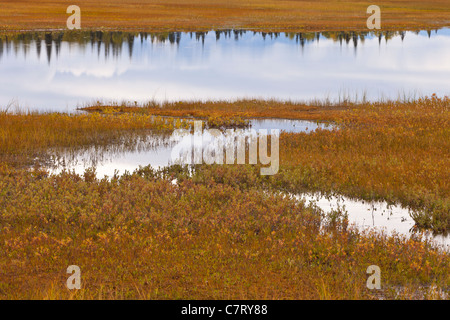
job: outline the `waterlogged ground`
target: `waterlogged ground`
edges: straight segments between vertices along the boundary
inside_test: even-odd
[[[57,167],[50,167],[52,173],[58,174],[62,169],[73,171],[81,175],[88,168],[95,167],[98,178],[106,176],[112,177],[115,173],[122,174],[126,171],[132,172],[141,166],[151,166],[157,169],[173,164],[178,164],[185,159],[194,138],[192,129],[190,134],[188,133],[181,136],[169,135],[150,135],[137,138],[136,141],[128,146],[123,145],[107,146],[103,148],[95,147],[90,147],[74,152],[69,149],[66,151],[58,151],[52,159],[53,164]],[[311,121],[278,119],[255,119],[249,121],[250,126],[240,131],[232,129],[232,135],[225,138],[234,140],[239,136],[248,137],[258,135],[262,130],[266,130],[267,134],[271,135],[271,130],[276,129],[281,131],[293,133],[304,132],[308,133],[320,128],[324,129],[333,127],[333,125]],[[208,131],[201,131],[201,137],[204,149],[211,145],[215,144],[225,137],[220,137],[216,138],[210,135]],[[181,152],[176,154],[172,152],[177,145],[181,148]]]
[[[36,32],[0,36],[0,105],[5,105],[16,99],[21,107],[37,110],[73,111],[77,107],[100,99],[105,100],[122,100],[142,102],[150,100],[163,101],[251,98],[305,100],[318,98],[336,100],[348,98],[378,100],[385,98],[396,99],[400,97],[412,98],[436,93],[441,96],[449,93],[450,83],[450,28],[432,31],[408,32],[358,33],[350,32],[300,33],[258,33],[235,30],[231,31],[156,34],[116,32]]]
[[[81,150],[90,147],[101,156],[142,148],[159,146],[153,135],[168,137],[176,129],[189,127],[178,118],[173,123],[151,112],[159,110],[174,116],[200,116],[211,125],[228,125],[232,119],[240,125],[243,114],[260,116],[260,108],[275,115],[309,113],[314,107],[262,101],[244,101],[237,104],[209,103],[208,113],[182,103],[160,107],[146,107],[131,113],[108,107],[103,113],[79,114],[54,113],[0,114],[1,163],[0,168],[0,213],[2,224],[0,239],[1,296],[5,298],[73,299],[178,298],[344,299],[375,298],[366,286],[367,266],[375,264],[383,271],[383,291],[376,294],[380,298],[430,299],[448,296],[448,253],[418,239],[414,233],[401,233],[403,226],[411,226],[406,214],[380,210],[381,217],[393,221],[400,231],[395,235],[380,232],[382,223],[370,204],[359,206],[344,200],[350,223],[355,222],[362,232],[346,226],[343,210],[331,210],[318,202],[322,209],[285,197],[285,193],[300,194],[315,191],[345,194],[353,199],[384,199],[390,203],[414,204],[420,201],[436,211],[425,211],[425,217],[413,216],[417,226],[448,231],[446,216],[448,159],[448,100],[434,97],[406,103],[366,104],[324,110],[339,127],[306,133],[284,133],[280,135],[280,159],[284,160],[278,175],[261,177],[258,166],[200,165],[193,170],[175,166],[158,173],[148,166],[132,174],[100,180],[89,170],[80,176],[68,173],[47,176],[46,172],[25,170],[31,156],[46,156],[51,149]],[[73,297],[65,286],[67,265],[75,263],[82,266],[85,287]],[[307,127],[299,122],[280,122],[290,129]],[[30,274],[30,265],[39,267]],[[434,190],[442,190],[439,195],[433,194]],[[354,220],[359,215],[363,223]]]
[[[2,222],[0,237],[0,297],[10,298],[80,299],[169,298],[355,299],[373,297],[366,287],[366,266],[376,264],[383,270],[383,298],[448,298],[449,238],[448,202],[449,98],[449,28],[434,32],[332,33],[258,33],[238,31],[157,34],[117,32],[38,32],[0,36],[0,218]],[[265,130],[282,129],[280,155],[283,162],[277,175],[261,176],[258,165],[167,167],[189,154],[193,133],[173,137],[174,130],[190,128],[182,118],[201,118],[212,128],[241,127],[240,136],[252,137]],[[73,262],[82,265],[86,286],[79,294],[69,296],[60,275]],[[211,132],[202,134],[202,149],[224,143],[224,137],[211,141]],[[423,235],[444,250],[436,250],[416,232],[419,227],[441,233]],[[284,100],[320,98],[308,104]],[[14,105],[38,112],[14,112]],[[242,97],[276,98],[271,100],[246,99],[229,102]],[[51,171],[50,177],[38,167],[43,165]],[[88,105],[89,115],[76,109]],[[364,98],[377,102],[351,103]],[[358,230],[347,227],[345,216]],[[45,110],[56,110],[64,113],[40,113]],[[173,153],[175,147],[182,152],[180,157]],[[404,100],[382,101],[400,96]],[[335,123],[328,125],[303,119]],[[30,274],[30,265],[39,267]],[[354,199],[385,200],[377,202]],[[178,101],[160,104],[153,102]]]
[[[121,175],[127,172],[131,173],[140,167],[150,166],[156,170],[174,164],[182,164],[187,158],[194,136],[192,129],[190,134],[184,134],[181,139],[175,139],[173,135],[157,135],[153,134],[137,138],[134,144],[100,147],[90,147],[75,151],[60,151],[52,159],[53,166],[49,167],[51,174],[57,174],[64,170],[73,171],[81,176],[88,168],[95,168],[97,177],[102,178],[106,176],[110,178],[115,175]],[[341,196],[323,196],[319,194],[302,194],[295,197],[309,204],[315,204],[326,213],[333,211],[340,210],[348,215],[349,224],[354,225],[361,230],[372,229],[390,234],[395,233],[408,236],[417,236],[414,220],[410,217],[411,210],[398,205],[390,205],[386,202],[377,202],[356,200]],[[243,129],[239,134],[247,137],[256,136],[264,129],[269,133],[274,129],[290,133],[304,132],[309,133],[319,128],[324,129],[332,129],[332,125],[310,121],[277,119],[261,119],[257,120],[250,120],[250,127]],[[437,244],[444,250],[450,250],[450,235],[434,235],[426,232],[423,236]],[[215,145],[225,137],[214,138],[206,130],[201,133],[203,152],[208,146]],[[174,155],[173,150],[178,144],[184,152]],[[233,129],[233,135],[228,137],[233,139],[237,138],[237,131]]]
[[[315,204],[326,213],[337,210],[341,210],[347,214],[349,223],[356,226],[359,230],[375,230],[385,232],[389,234],[396,233],[408,236],[417,236],[417,231],[414,227],[415,223],[410,214],[411,210],[398,205],[390,205],[384,201],[377,202],[356,200],[341,196],[323,196],[319,194],[303,194],[295,198],[303,201],[307,204]],[[443,250],[450,251],[450,235],[434,235],[429,232],[425,232],[419,236],[434,242],[439,245]]]

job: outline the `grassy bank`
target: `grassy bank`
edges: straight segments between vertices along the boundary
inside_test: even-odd
[[[306,299],[439,298],[438,291],[449,293],[449,255],[416,237],[408,239],[399,236],[353,230],[341,212],[325,215],[320,210],[284,197],[278,191],[302,192],[307,191],[336,192],[358,198],[397,201],[420,208],[423,214],[414,218],[417,225],[441,232],[449,230],[449,99],[432,96],[412,102],[313,104],[246,100],[235,102],[173,103],[160,106],[150,104],[141,108],[124,105],[106,106],[95,105],[87,115],[0,112],[0,298],[5,299],[266,299]],[[175,127],[185,127],[188,123],[168,121],[162,115],[183,117],[191,116],[223,120],[278,116],[333,121],[338,127],[332,130],[319,130],[313,133],[282,134],[280,138],[280,172],[273,176],[260,176],[258,167],[247,165],[198,166],[191,176],[186,169],[174,166],[159,173],[144,167],[132,174],[99,180],[91,170],[80,176],[68,173],[52,176],[38,169],[27,171],[20,168],[32,164],[50,148],[82,149],[91,145],[103,146],[114,145],[125,135],[131,141],[142,133],[170,133]],[[65,287],[67,265],[79,265],[82,273],[82,290],[70,291]],[[382,290],[374,292],[366,288],[366,268],[378,264],[382,273]]]
[[[32,113],[20,112],[15,114],[4,111],[0,113],[0,161],[16,167],[44,164],[35,161],[35,158],[45,159],[49,149],[70,149],[74,151],[93,146],[105,146],[117,144],[131,144],[140,135],[146,135],[151,133],[164,134],[170,133],[177,128],[187,128],[188,124],[178,119],[174,121],[165,118],[148,115],[127,113],[118,115],[114,114],[81,114],[73,115],[57,113]]]
[[[247,99],[243,99],[232,102],[228,101],[186,101],[157,103],[151,102],[140,105],[128,102],[105,102],[99,101],[90,105],[80,108],[80,110],[86,111],[92,113],[129,113],[157,115],[161,116],[206,118],[215,117],[230,118],[234,117],[247,118],[270,118],[293,119],[318,120],[332,120],[344,110],[348,110],[350,106],[355,104],[348,101],[336,104],[326,101],[319,101],[304,103],[274,100]]]
[[[247,185],[238,179],[230,183],[207,179],[185,178],[177,186],[170,182],[175,172],[160,175],[148,168],[110,181],[96,179],[92,173],[83,177],[66,173],[51,177],[23,171],[12,170],[2,165],[0,169],[0,269],[0,299],[294,299],[439,298],[438,291],[448,294],[450,265],[448,253],[440,252],[425,242],[373,233],[360,233],[348,227],[345,219],[324,217],[318,210],[280,196],[265,193],[257,186]],[[82,290],[70,291],[65,288],[67,265],[79,265],[82,275]],[[382,290],[374,292],[366,288],[367,267],[374,264],[382,269]],[[232,171],[238,178],[248,174],[248,167],[237,167]],[[214,167],[207,167],[215,177]]]
[[[78,4],[82,10],[82,28],[103,28],[119,30],[131,29],[145,31],[204,31],[214,29],[248,29],[260,31],[318,31],[367,30],[366,23],[368,16],[365,9],[373,3],[352,0],[296,1],[251,0],[243,2],[238,0],[222,1],[203,0],[199,1],[185,0],[140,0],[132,2],[125,2],[117,0],[88,0]],[[381,0],[376,3],[382,9],[382,28],[386,30],[425,29],[450,25],[450,3],[445,0],[416,1]],[[4,30],[33,30],[45,28],[66,28],[66,21],[69,15],[65,13],[69,3],[60,0],[52,1],[46,0],[38,2],[29,0],[19,1],[0,1],[0,28]]]
[[[104,106],[97,104],[83,110],[101,112],[105,111],[185,117],[218,118],[283,118],[331,121],[339,126],[334,130],[320,130],[314,133],[283,134],[280,139],[280,173],[274,177],[272,183],[291,192],[317,191],[322,192],[334,192],[356,198],[368,200],[383,200],[400,203],[418,210],[414,216],[417,226],[432,229],[438,232],[447,232],[450,228],[450,175],[448,170],[450,143],[450,101],[447,97],[441,98],[434,96],[413,101],[389,101],[377,103],[355,103],[345,102],[337,104],[318,102],[312,104],[272,101],[242,100],[231,103],[222,101],[214,102],[188,102],[166,103],[161,106],[150,103],[141,107],[127,105],[126,103]]]
[[[405,102],[394,101],[379,103],[343,103],[335,105],[324,103],[305,104],[273,101],[243,100],[235,102],[167,103],[163,105],[149,104],[142,107],[119,104],[105,106],[99,104],[85,108],[92,113],[81,115],[48,114],[23,114],[15,115],[4,113],[0,115],[0,159],[13,166],[36,164],[35,157],[45,158],[46,150],[60,148],[78,150],[91,145],[115,145],[126,135],[131,144],[136,135],[149,133],[144,129],[161,132],[188,125],[179,119],[174,123],[160,116],[179,117],[199,117],[205,119],[210,127],[224,127],[245,125],[248,118],[271,118],[276,117],[332,121],[337,127],[332,130],[319,130],[313,133],[282,134],[280,138],[280,172],[272,178],[269,184],[285,191],[294,192],[318,192],[337,193],[358,199],[377,200],[400,203],[417,210],[413,217],[417,226],[443,233],[450,231],[449,197],[450,191],[449,159],[450,141],[449,99],[434,97]]]

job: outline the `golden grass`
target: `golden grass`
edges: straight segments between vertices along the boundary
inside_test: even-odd
[[[273,176],[259,176],[259,168],[248,165],[224,166],[198,166],[192,176],[176,166],[157,172],[145,167],[132,174],[100,181],[91,170],[80,176],[68,173],[51,176],[40,170],[26,171],[5,163],[17,156],[23,160],[56,146],[72,148],[109,143],[128,132],[137,133],[144,129],[165,132],[176,127],[152,116],[163,114],[200,116],[201,108],[189,103],[168,104],[161,108],[149,105],[140,109],[118,109],[114,106],[96,110],[104,112],[81,115],[0,113],[0,252],[0,299],[319,299],[370,299],[376,296],[366,288],[366,268],[373,264],[381,266],[383,291],[376,293],[386,298],[437,298],[433,286],[448,293],[450,282],[449,255],[414,237],[410,239],[378,233],[361,233],[350,228],[340,211],[324,217],[316,208],[305,206],[277,194],[278,190],[294,192],[312,191],[335,192],[360,198],[398,201],[427,210],[415,218],[417,225],[439,231],[449,231],[449,167],[450,134],[449,99],[434,96],[411,102],[395,102],[330,105],[317,103],[309,105],[280,102],[273,101],[224,103],[205,102],[202,116],[272,117],[281,113],[296,118],[312,116],[333,121],[340,127],[336,131],[320,130],[311,134],[282,134],[280,138],[280,172]],[[82,290],[74,292],[65,289],[67,265],[80,265],[82,272]],[[178,185],[171,184],[172,178],[178,178]]]
[[[377,264],[382,269],[382,290],[376,293],[386,298],[432,298],[431,285],[448,293],[450,268],[448,253],[438,251],[427,243],[411,239],[374,233],[360,233],[347,227],[345,220],[331,223],[316,210],[283,197],[262,192],[258,186],[249,186],[236,180],[232,183],[186,178],[177,185],[172,185],[170,171],[162,178],[149,168],[110,181],[97,179],[89,171],[83,177],[66,173],[50,177],[0,166],[0,269],[0,298],[5,299],[320,299],[371,299],[376,294],[366,288],[366,270],[369,265]],[[74,292],[65,288],[67,266],[73,264],[81,268],[82,289]],[[238,166],[230,173],[238,177],[251,175],[252,167]],[[206,167],[214,177],[227,167]],[[403,293],[397,296],[396,289],[403,289]]]
[[[189,101],[167,102],[160,104],[149,102],[142,105],[137,105],[125,102],[119,103],[106,103],[100,102],[81,108],[82,111],[93,112],[140,113],[160,116],[205,118],[216,117],[265,118],[296,119],[315,120],[333,120],[344,110],[349,110],[354,103],[348,102],[344,102],[337,104],[333,104],[330,102],[321,102],[303,103],[274,100],[244,99],[232,102],[228,101]]]
[[[437,232],[448,232],[450,228],[450,173],[448,169],[450,156],[450,118],[449,113],[450,101],[448,97],[441,98],[433,97],[404,102],[390,101],[379,103],[353,103],[347,102],[335,105],[324,103],[307,104],[275,101],[243,100],[235,102],[186,102],[166,103],[161,106],[149,104],[141,108],[128,106],[124,104],[106,107],[97,105],[83,109],[100,112],[105,108],[115,111],[184,117],[245,118],[284,118],[332,121],[340,127],[336,131],[320,130],[312,134],[283,134],[280,139],[280,172],[274,177],[275,183],[292,192],[316,191],[325,192],[335,192],[360,199],[398,202],[419,210],[414,216],[417,226],[432,229]]]
[[[280,164],[290,168],[286,173],[286,183],[294,188],[334,192],[368,200],[381,199],[400,203],[422,210],[413,216],[417,226],[433,229],[438,232],[450,232],[450,138],[450,99],[433,97],[405,103],[380,103],[356,105],[336,117],[335,121],[340,128],[332,131],[322,130],[312,134],[286,134],[280,138]]]
[[[14,114],[6,112],[0,112],[0,162],[5,162],[15,166],[26,166],[38,164],[33,158],[40,157],[44,159],[49,149],[62,148],[80,149],[84,147],[116,144],[123,143],[125,136],[132,140],[139,134],[149,134],[150,132],[167,133],[176,128],[187,128],[189,124],[179,119],[173,120],[141,114],[123,114],[119,115],[103,113],[69,115],[58,113],[20,113]]]
[[[189,0],[138,0],[131,2],[115,0],[87,0],[77,3],[82,9],[82,28],[129,29],[151,31],[202,31],[214,29],[247,29],[263,31],[320,31],[343,30],[366,30],[367,8],[371,3],[353,0],[290,1],[249,0],[244,2],[237,0],[220,1],[206,0],[195,1]],[[381,0],[376,3],[382,9],[382,29],[399,29],[435,28],[450,25],[450,3],[446,0],[417,1]],[[0,4],[0,28],[4,30],[51,28],[66,28],[68,2],[59,0],[54,1],[46,0],[37,2],[29,0],[10,1],[2,0]]]
[[[432,285],[449,294],[450,280],[449,255],[422,241],[377,233],[361,233],[349,228],[340,213],[325,217],[315,209],[266,191],[288,190],[292,192],[313,191],[336,192],[358,198],[397,201],[426,210],[414,217],[419,226],[442,232],[449,230],[449,155],[450,145],[449,100],[433,97],[407,103],[347,104],[336,105],[244,100],[235,102],[176,103],[135,109],[125,106],[93,106],[98,113],[86,115],[0,113],[0,298],[5,299],[330,299],[369,299],[375,296],[366,287],[366,268],[376,263],[382,270],[382,291],[377,293],[385,298],[436,298]],[[281,165],[279,175],[262,178],[251,166],[200,166],[192,177],[173,167],[160,174],[148,168],[110,180],[100,180],[89,170],[83,176],[67,173],[48,177],[46,172],[21,170],[21,166],[33,164],[35,157],[42,157],[50,147],[80,148],[93,145],[113,144],[126,134],[149,130],[163,132],[185,124],[171,125],[153,115],[203,117],[218,127],[247,118],[268,117],[335,121],[341,129],[308,134],[283,134],[280,141]],[[248,29],[262,31],[311,31],[366,30],[367,3],[359,1],[279,1],[257,0],[242,1],[138,0],[133,2],[88,0],[81,3],[83,28],[155,31],[201,31],[213,29]],[[382,9],[382,28],[394,30],[436,28],[449,25],[450,4],[447,0],[419,1],[391,1],[377,2]],[[0,1],[0,31],[47,28],[66,28],[66,1]],[[67,265],[78,264],[82,271],[82,289],[75,292],[65,289]],[[180,178],[178,186],[169,182],[175,177]],[[396,288],[403,291],[398,297]]]

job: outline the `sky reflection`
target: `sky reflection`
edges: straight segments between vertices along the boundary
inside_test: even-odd
[[[347,96],[361,98],[364,93],[368,99],[410,97],[433,94],[446,95],[450,94],[450,28],[435,31],[376,34],[333,33],[319,34],[268,34],[238,31],[198,33],[173,33],[164,35],[86,32],[72,38],[62,32],[49,35],[45,33],[12,38],[0,37],[0,109],[15,99],[22,108],[38,110],[74,111],[76,107],[97,100],[159,101],[251,98],[304,100],[329,98],[333,100]]]

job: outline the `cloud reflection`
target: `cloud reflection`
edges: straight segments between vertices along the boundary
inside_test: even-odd
[[[163,101],[206,99],[270,98],[300,100],[323,98],[337,99],[340,95],[365,92],[368,99],[397,98],[399,94],[443,95],[449,94],[450,82],[450,32],[446,29],[431,32],[363,33],[315,33],[301,34],[259,33],[229,30],[220,32],[155,34],[114,32],[80,32],[33,33],[19,34],[14,38],[0,37],[0,105],[5,105],[15,97],[20,103],[33,109],[66,111],[75,109],[77,105],[100,99],[142,101],[152,100]]]

